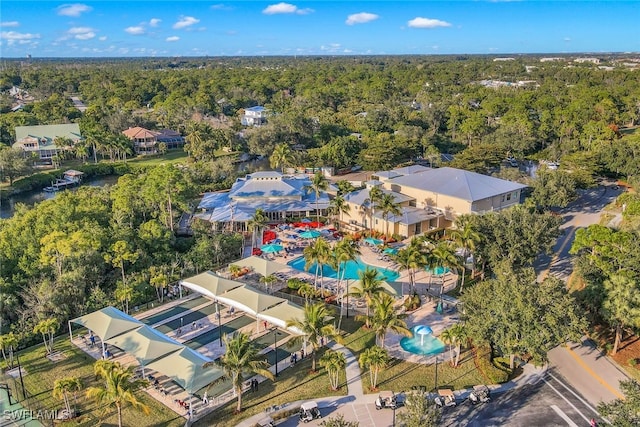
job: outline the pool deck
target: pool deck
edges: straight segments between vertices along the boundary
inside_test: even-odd
[[[452,272],[448,272],[441,276],[434,275],[425,270],[416,272],[415,279],[416,292],[421,295],[422,303],[419,309],[408,313],[405,321],[410,329],[417,325],[426,325],[432,328],[434,336],[439,336],[443,331],[459,321],[459,314],[445,303],[445,310],[441,315],[436,309],[441,286],[443,293],[453,290],[457,285],[458,275]],[[390,332],[385,339],[385,347],[392,357],[416,363],[435,363],[436,355],[439,361],[450,359],[448,345],[443,353],[428,356],[412,354],[400,348],[400,341],[404,336]],[[404,295],[409,293],[410,282],[408,272],[403,270],[399,271],[395,263],[384,260],[380,253],[375,252],[371,246],[365,244],[359,247],[361,252],[360,257],[363,262],[373,266],[397,271],[401,274],[394,283],[401,283]],[[291,268],[288,276],[303,278],[313,282],[314,275],[307,272],[302,272]],[[324,278],[325,287],[336,289],[338,293],[344,290],[342,285],[338,290],[337,279]],[[292,260],[301,257],[301,253],[293,256],[275,256],[274,261],[286,264]],[[402,303],[402,298],[398,298],[398,304]]]

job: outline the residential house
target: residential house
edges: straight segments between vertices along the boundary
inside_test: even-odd
[[[13,145],[14,148],[19,148],[28,153],[36,153],[39,159],[42,161],[50,163],[55,155],[62,150],[69,149],[69,146],[58,146],[60,139],[67,139],[73,144],[77,143],[83,139],[80,132],[78,123],[71,123],[69,124],[41,125],[31,126],[17,126],[15,129],[16,137],[16,141]]]
[[[381,232],[385,231],[407,237],[419,234],[431,230],[451,227],[457,216],[465,214],[480,214],[510,207],[520,203],[522,190],[527,187],[521,184],[464,170],[446,167],[433,169],[416,165],[407,167],[373,173],[371,181],[367,182],[365,188],[348,194],[345,198],[352,210],[342,217],[342,221],[357,228],[374,229]],[[370,200],[370,189],[377,186],[383,193],[392,194],[402,212],[396,216],[390,216],[385,220],[382,213]]]
[[[253,106],[255,107],[246,108],[242,117],[241,118],[241,124],[245,126],[260,126],[266,123],[266,109],[262,106]]]
[[[156,154],[158,151],[158,143],[165,143],[168,149],[178,148],[184,145],[185,139],[180,133],[169,129],[165,129],[158,131],[149,130],[141,127],[134,127],[121,132],[133,142],[134,146],[134,150],[136,154]]]

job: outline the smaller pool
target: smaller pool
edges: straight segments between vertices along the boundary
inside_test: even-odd
[[[400,345],[402,349],[413,354],[424,355],[433,355],[441,353],[445,351],[445,344],[431,334],[421,336],[415,333],[416,327],[412,328],[413,338],[405,337],[400,340]]]
[[[452,271],[451,270],[451,269],[441,266],[437,266],[436,268],[430,269],[427,268],[426,271],[431,274],[439,276],[442,275],[446,274]]]

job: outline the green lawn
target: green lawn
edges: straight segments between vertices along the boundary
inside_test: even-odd
[[[85,388],[97,384],[93,370],[93,364],[95,360],[70,343],[69,340],[59,337],[55,344],[55,351],[61,351],[66,355],[65,359],[54,363],[47,359],[42,345],[32,347],[19,354],[21,365],[27,373],[24,377],[24,385],[29,396],[27,400],[22,402],[23,406],[33,410],[46,410],[61,409],[65,406],[62,401],[52,397],[53,384],[56,379],[71,376],[76,376],[82,378]],[[142,401],[150,407],[150,415],[133,410],[128,404],[123,411],[123,424],[129,426],[144,427],[161,426],[176,427],[184,425],[185,419],[141,391],[138,395]],[[117,425],[117,416],[114,408],[98,407],[94,401],[86,399],[81,391],[77,398],[77,406],[80,416],[74,420],[60,425],[93,427],[99,425]],[[10,383],[13,396],[23,396],[18,381]]]
[[[180,149],[168,151],[163,155],[160,154],[156,155],[151,155],[139,156],[127,161],[129,163],[148,166],[156,166],[162,164],[171,164],[185,163],[188,157],[187,154],[184,150]]]
[[[410,390],[414,387],[421,386],[425,387],[429,390],[433,389],[435,384],[435,365],[418,364],[396,359],[392,359],[388,367],[380,372],[378,378],[378,389],[388,389],[396,392]],[[451,367],[449,363],[440,363],[438,367],[438,387],[449,387],[455,389],[467,388],[473,385],[481,384],[486,381],[476,367],[470,351],[462,354],[461,362],[457,368]],[[361,328],[362,323],[356,322],[351,318],[342,320],[342,327],[346,334],[344,338],[344,345],[350,349],[358,359],[361,352],[375,344],[375,334],[371,331]],[[367,370],[362,377],[365,393],[376,392],[370,390],[370,377]]]
[[[193,425],[198,426],[206,426],[231,427],[236,425],[242,420],[264,411],[266,407],[302,400],[316,399],[321,397],[346,395],[347,391],[346,382],[346,376],[343,374],[339,383],[343,386],[337,391],[331,390],[326,372],[322,367],[317,366],[318,370],[316,373],[310,373],[312,359],[308,357],[298,363],[294,367],[283,370],[275,382],[267,381],[260,384],[258,392],[250,392],[243,395],[243,411],[237,415],[232,414],[236,407],[236,399],[206,416]],[[318,360],[323,353],[321,349]]]

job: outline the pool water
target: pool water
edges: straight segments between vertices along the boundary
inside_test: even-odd
[[[378,267],[372,266],[363,262],[359,257],[354,261],[348,261],[343,264],[344,272],[344,279],[359,280],[358,271],[364,271],[367,267],[377,269],[382,277],[383,275],[385,281],[394,281],[398,279],[399,273],[395,271]],[[304,257],[300,257],[287,263],[288,265],[293,268],[300,271],[305,271],[305,261]],[[337,271],[326,265],[322,265],[322,273],[324,277],[333,278],[337,278]],[[308,272],[312,274],[316,274],[317,265],[314,263],[310,268]],[[341,277],[343,273],[341,270]]]
[[[428,273],[439,276],[442,275],[443,275],[448,273],[452,271],[449,268],[441,266],[438,266],[432,269],[426,269],[427,273]]]
[[[445,351],[445,344],[437,338],[430,334],[422,336],[417,334],[414,331],[413,338],[405,337],[400,340],[400,346],[406,351],[414,354],[423,355],[433,355],[441,353]]]

